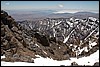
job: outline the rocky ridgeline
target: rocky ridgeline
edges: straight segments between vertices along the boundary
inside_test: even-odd
[[[89,42],[89,40],[86,41],[80,45],[80,39],[74,39],[77,40],[73,43],[74,44],[70,46],[71,42],[69,41],[65,43],[64,43],[61,41],[56,39],[56,37],[49,37],[49,34],[50,32],[48,28],[49,33],[46,33],[44,29],[45,29],[45,23],[43,28],[42,26],[40,30],[38,27],[38,25],[33,23],[34,28],[32,30],[31,25],[30,27],[27,21],[27,24],[21,23],[19,23],[15,22],[15,21],[12,17],[8,15],[8,13],[2,10],[1,13],[1,54],[2,56],[5,55],[5,58],[2,59],[2,61],[9,61],[16,62],[14,61],[30,62],[34,62],[34,58],[36,58],[35,54],[36,55],[39,55],[46,58],[46,57],[51,58],[55,60],[60,60],[58,61],[63,60],[70,59],[70,57],[77,57],[88,56],[93,53],[97,50],[99,49],[99,38],[93,39],[96,43],[97,41],[97,45],[93,46],[94,47],[87,52],[85,51],[81,52],[83,53],[77,54],[76,50],[78,50],[78,47],[82,48],[86,46],[88,46]],[[76,49],[74,46],[74,45],[76,42],[77,46]],[[55,24],[57,25],[60,23]],[[73,29],[72,26],[71,29]],[[93,38],[92,36],[91,39]],[[51,36],[53,36],[52,34]],[[73,49],[74,49],[75,49],[74,51]],[[24,26],[25,25],[27,26]]]
[[[25,39],[25,37],[23,37],[21,28],[18,26],[18,25],[11,16],[8,15],[7,12],[6,12],[2,10],[1,13],[1,33],[2,31],[1,36],[1,55],[5,55],[5,58],[2,59],[2,61],[10,61],[15,62],[15,61],[30,62],[35,62],[30,58],[35,58],[35,53],[31,51],[27,48],[24,47],[27,46]]]

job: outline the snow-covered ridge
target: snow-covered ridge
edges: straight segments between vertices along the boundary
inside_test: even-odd
[[[89,45],[89,50],[88,49],[87,46],[84,46],[84,48],[80,48],[80,46],[77,51],[76,48],[78,45],[81,45],[85,43],[86,40],[87,42],[92,35],[93,37],[98,39],[99,32],[99,28],[97,27],[99,27],[98,23],[99,25],[99,20],[93,17],[89,17],[85,19],[80,19],[73,17],[69,17],[71,18],[46,18],[48,19],[38,21],[38,22],[33,24],[33,25],[36,24],[34,25],[36,26],[32,26],[32,24],[30,25],[33,27],[30,28],[32,29],[36,29],[36,28],[41,32],[50,36],[51,37],[55,37],[59,42],[59,40],[66,44],[68,47],[71,43],[72,45],[73,46],[77,46],[72,49],[74,52],[76,49],[76,55],[78,55],[82,53],[84,51],[88,52],[93,46],[93,44],[95,44],[94,46],[98,44],[97,43],[93,41],[90,40],[88,45]],[[78,44],[72,44],[77,39],[79,39]]]
[[[65,13],[72,13],[83,12],[87,12],[98,13],[98,11],[88,10],[87,11],[81,10],[69,9],[65,10],[62,10],[54,12],[53,11],[54,14]]]
[[[97,29],[96,27],[97,27],[99,23],[98,19],[97,19],[93,17],[88,17],[86,20],[74,18],[75,17],[70,17],[72,18],[67,19],[69,18],[48,18],[44,20],[41,20],[37,22],[30,22],[29,21],[30,25],[27,23],[28,21],[24,23],[21,23],[21,25],[27,29],[30,29],[28,28],[33,29],[37,29],[43,33],[45,33],[49,35],[51,37],[52,36],[53,37],[57,37],[58,39],[63,41],[63,43],[66,43],[69,37],[70,39],[70,37],[67,35],[71,35],[71,32],[70,33],[68,32],[72,30],[70,29],[74,28],[78,29],[77,28],[79,29],[80,27],[81,31],[85,31],[82,33],[85,33],[86,36],[86,32],[89,32],[91,34],[87,36],[88,37],[84,39],[86,39],[94,33]],[[72,31],[75,31],[73,32],[72,33],[73,35],[75,32],[78,33],[77,35],[76,33],[76,35],[81,37],[80,35],[82,35],[79,32],[76,32],[77,31],[73,29]],[[58,37],[59,36],[63,39],[59,39]],[[87,28],[87,30],[83,30],[86,29]],[[98,34],[99,33],[95,34],[98,35]],[[84,36],[83,35],[82,36],[83,38]],[[68,38],[66,38],[67,36],[68,36]],[[28,25],[30,26],[27,26]],[[42,32],[43,31],[45,32]],[[58,31],[60,32],[57,32]]]
[[[79,11],[75,10],[60,10],[62,11],[53,12],[54,14],[63,13],[75,13]]]

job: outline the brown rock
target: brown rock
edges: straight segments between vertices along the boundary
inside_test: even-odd
[[[16,27],[12,27],[12,31],[17,32],[18,30],[18,28]]]
[[[21,32],[23,31],[19,30],[16,32],[21,35],[23,33]]]
[[[17,33],[14,33],[16,38],[20,41],[23,39],[22,36]]]

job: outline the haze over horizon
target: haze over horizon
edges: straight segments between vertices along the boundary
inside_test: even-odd
[[[68,12],[72,13],[82,11],[92,12],[99,13],[99,1],[1,1],[1,9],[4,10],[23,10],[27,11],[38,10],[55,10],[59,12],[57,13],[62,12],[60,13]]]

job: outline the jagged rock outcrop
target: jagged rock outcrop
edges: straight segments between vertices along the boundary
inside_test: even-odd
[[[35,58],[35,56],[34,52],[33,52],[28,49],[24,47],[23,40],[21,33],[21,30],[19,29],[17,24],[12,17],[7,14],[8,13],[2,10],[1,13],[1,32],[3,32],[1,35],[1,55],[5,55],[5,58],[1,59],[4,61],[13,61],[11,62],[18,61],[33,62],[35,61],[30,58]],[[20,31],[20,35],[19,33]]]

